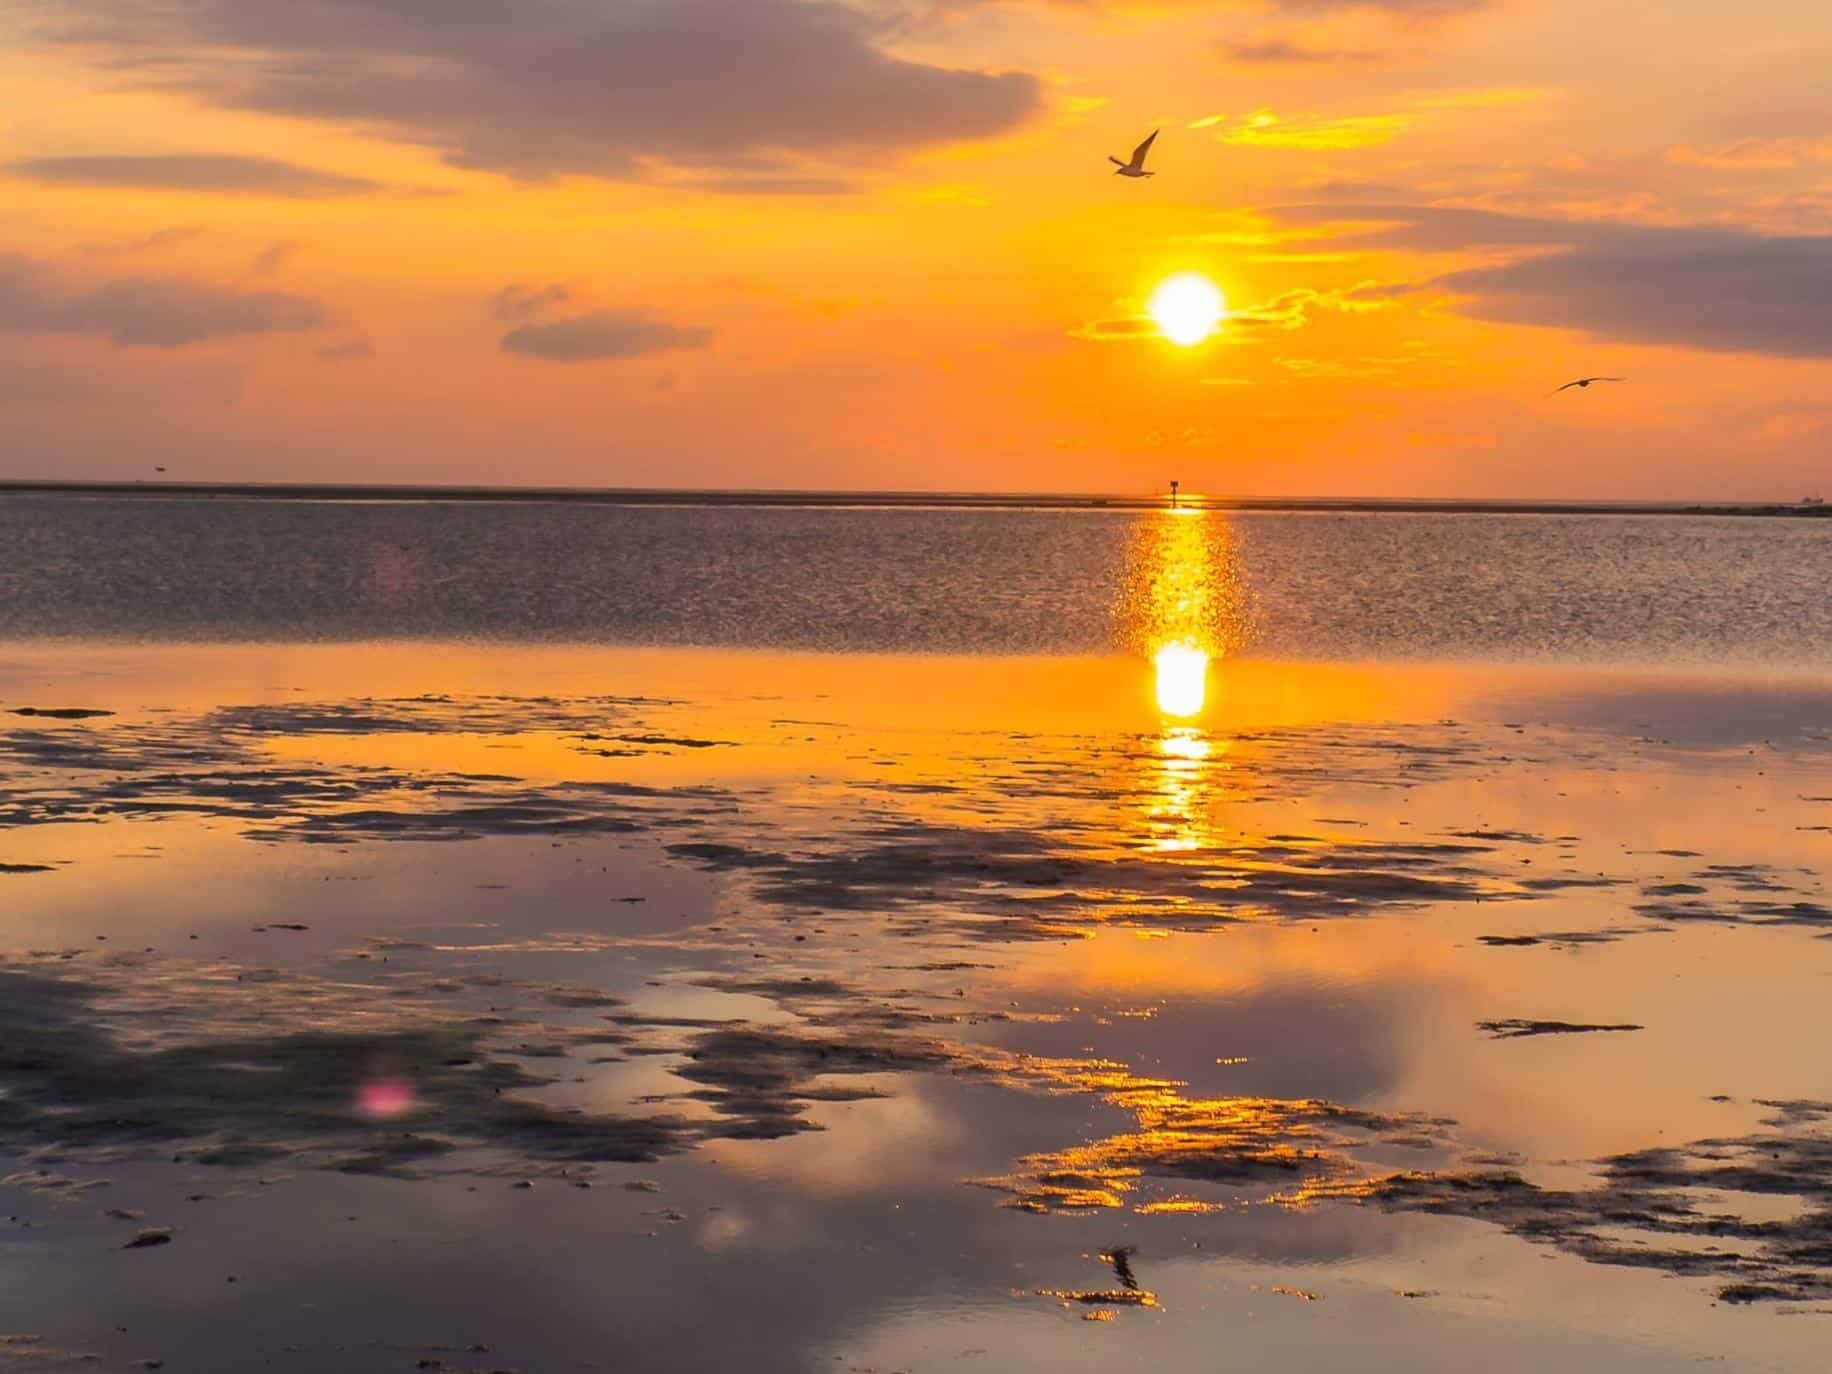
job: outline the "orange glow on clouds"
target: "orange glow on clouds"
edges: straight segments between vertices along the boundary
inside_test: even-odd
[[[284,18],[279,0],[245,0],[232,32],[210,28],[211,6],[148,7],[150,29],[80,21],[116,12],[100,0],[67,0],[83,42],[52,42],[20,16],[0,16],[0,78],[30,113],[0,129],[0,375],[11,379],[7,476],[291,480],[1139,492],[1167,469],[1213,494],[1795,499],[1823,485],[1823,426],[1787,421],[1825,391],[1832,327],[1801,283],[1822,279],[1832,247],[1821,122],[1774,113],[1823,106],[1823,78],[1796,54],[1832,44],[1832,10],[1788,0],[1739,17],[1738,81],[1713,88],[1713,124],[1691,118],[1689,74],[1722,63],[1722,18],[1702,7],[1663,17],[1663,61],[1624,69],[1612,54],[1642,41],[1634,17],[1556,0],[1405,23],[1376,5],[1269,15],[1204,6],[1033,5],[989,7],[831,38],[830,120],[798,120],[770,55],[825,33],[801,2],[725,8],[752,27],[722,107],[609,105],[652,79],[658,101],[686,101],[699,75],[656,67],[593,86],[503,80],[499,45],[409,15],[335,50]],[[1226,284],[1229,304],[1192,294],[1147,306],[1153,288],[1194,262]],[[1113,178],[1103,156],[1161,124],[1149,181]],[[184,91],[114,78],[151,51],[188,71]],[[1620,393],[1543,399],[1553,385],[1584,372],[1633,376]],[[1680,299],[1654,268],[1678,255],[1696,266]],[[708,5],[644,7],[655,25],[685,24]],[[275,70],[291,73],[313,101],[259,86]],[[537,35],[556,53],[590,41],[563,28]],[[570,6],[525,21],[565,26]]]

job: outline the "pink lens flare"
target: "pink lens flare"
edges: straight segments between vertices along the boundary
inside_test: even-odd
[[[417,1104],[412,1084],[400,1078],[388,1078],[369,1081],[361,1086],[357,1095],[358,1108],[362,1115],[372,1119],[391,1119],[406,1113]]]

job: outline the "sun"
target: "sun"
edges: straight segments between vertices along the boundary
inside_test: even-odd
[[[1188,348],[1209,338],[1226,314],[1226,303],[1220,290],[1206,277],[1194,272],[1185,272],[1171,276],[1157,286],[1148,304],[1148,312],[1165,338],[1180,346]]]

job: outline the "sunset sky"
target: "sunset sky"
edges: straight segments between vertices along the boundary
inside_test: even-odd
[[[1790,499],[1832,487],[1832,12],[1824,0],[1239,0],[0,0],[0,476],[364,481],[782,488],[1145,491],[1170,479],[1215,494]],[[1211,278],[1231,312],[1211,340],[1181,349],[1143,318],[1155,284],[1184,270]],[[1108,163],[1157,127],[1152,180],[1119,178]],[[1585,373],[1625,374],[1627,384],[1546,395]]]

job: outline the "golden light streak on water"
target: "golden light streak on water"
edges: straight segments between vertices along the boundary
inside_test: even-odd
[[[1198,715],[1205,706],[1210,655],[1204,650],[1192,644],[1180,642],[1168,644],[1159,649],[1154,658],[1156,674],[1156,697],[1159,708],[1166,715],[1178,718],[1188,718]]]

